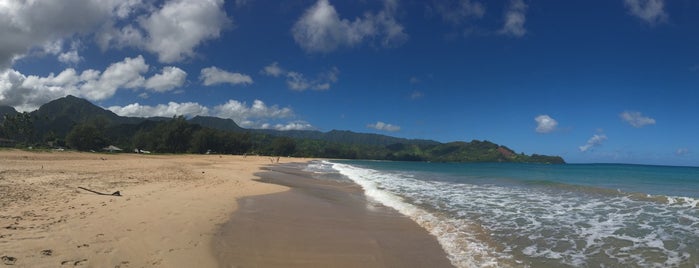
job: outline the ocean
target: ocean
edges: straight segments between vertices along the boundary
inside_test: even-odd
[[[362,187],[369,201],[391,207],[409,217],[435,236],[446,252],[453,265],[460,267],[699,267],[699,168],[609,164],[577,164],[555,165],[500,163],[437,163],[370,161],[333,161],[312,161],[305,169],[319,179],[350,180]]]

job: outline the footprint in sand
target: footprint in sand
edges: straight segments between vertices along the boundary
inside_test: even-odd
[[[81,244],[83,245],[78,245],[77,248],[89,247],[89,244]]]
[[[14,265],[17,260],[17,258],[9,256],[2,256],[0,258],[5,265]]]
[[[45,249],[47,250],[42,250],[40,253],[45,256],[51,256],[53,253],[54,252],[50,249]]]
[[[83,265],[87,262],[87,259],[82,259],[80,260],[66,260],[61,262],[61,266],[66,265],[70,266],[70,265],[74,266]]]

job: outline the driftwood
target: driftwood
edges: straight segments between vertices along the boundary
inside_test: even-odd
[[[121,196],[120,191],[117,191],[111,194],[98,192],[93,190],[88,189],[83,187],[77,187],[80,189],[94,193],[100,195],[117,196]]]

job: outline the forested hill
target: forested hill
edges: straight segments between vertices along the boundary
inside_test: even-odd
[[[72,95],[49,102],[31,113],[19,113],[11,107],[0,107],[0,138],[16,141],[18,146],[53,147],[60,146],[80,150],[99,150],[108,145],[115,145],[130,151],[138,149],[161,153],[199,153],[210,152],[243,154],[248,153],[268,155],[358,159],[456,162],[514,162],[565,163],[561,157],[555,156],[517,154],[507,147],[487,141],[456,142],[444,143],[428,140],[406,139],[383,135],[334,130],[328,132],[312,131],[287,131],[244,129],[230,119],[202,116],[197,116],[188,120],[182,117],[166,118],[159,117],[147,118],[122,117]]]

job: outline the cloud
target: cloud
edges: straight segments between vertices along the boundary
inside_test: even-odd
[[[33,49],[41,49],[53,55],[61,54],[63,39],[70,39],[78,35],[86,35],[94,31],[112,17],[111,13],[118,1],[76,0],[66,1],[3,1],[0,10],[0,57],[0,70],[10,67],[15,60],[23,57]],[[41,47],[47,44],[53,44],[53,51],[47,51]]]
[[[422,92],[415,90],[411,93],[410,98],[410,99],[415,100],[422,98],[425,95]]]
[[[607,136],[603,134],[595,134],[589,139],[588,140],[586,144],[582,146],[579,146],[579,150],[582,152],[585,152],[594,147],[601,145],[603,141],[607,140]]]
[[[181,69],[173,66],[163,67],[161,74],[157,74],[146,80],[145,84],[145,88],[158,92],[166,92],[183,85],[186,79],[187,73]]]
[[[679,148],[675,151],[675,155],[678,156],[684,156],[690,153],[690,150],[687,148]]]
[[[147,79],[144,75],[150,67],[140,55],[133,58],[126,57],[121,61],[110,64],[103,72],[91,68],[78,73],[74,68],[68,68],[57,74],[51,73],[47,76],[25,75],[13,69],[8,69],[0,72],[0,105],[12,106],[22,111],[31,111],[52,100],[69,95],[85,98],[92,101],[104,100],[111,97],[120,89],[145,89],[157,92],[165,92],[180,86],[185,82],[186,72],[176,67],[164,67],[162,72]]]
[[[279,66],[278,62],[274,62],[269,65],[264,67],[261,73],[269,76],[276,77],[286,74],[286,71]]]
[[[450,0],[436,0],[433,5],[434,10],[441,16],[444,21],[456,26],[460,25],[471,19],[479,19],[483,17],[486,11],[484,6],[480,2],[469,0],[458,0],[454,1]]]
[[[399,46],[407,40],[407,36],[402,25],[395,20],[394,15],[397,5],[394,0],[385,0],[383,9],[379,13],[365,12],[363,17],[359,17],[352,21],[345,19],[341,19],[334,6],[330,4],[328,0],[318,0],[314,5],[307,9],[291,29],[294,39],[298,45],[308,52],[317,52],[326,53],[331,52],[341,47],[353,47],[362,43],[366,40],[378,40],[382,47],[390,47]]]
[[[667,21],[668,16],[664,9],[664,0],[625,0],[624,3],[628,10],[632,15],[637,17],[651,25],[655,25],[659,23]]]
[[[526,14],[527,6],[523,0],[511,0],[506,11],[504,16],[505,22],[502,29],[498,33],[517,37],[521,37],[525,35],[527,31],[524,27],[526,20]]]
[[[152,13],[146,18],[138,21],[147,34],[143,44],[148,51],[158,54],[159,61],[169,63],[193,57],[195,54],[194,49],[206,40],[218,38],[222,30],[232,24],[223,8],[224,0],[200,0],[194,1],[182,0],[168,1],[162,8]]]
[[[649,117],[643,116],[640,112],[630,111],[626,111],[622,113],[621,112],[620,116],[624,121],[628,123],[632,126],[636,128],[640,128],[645,126],[648,125],[653,125],[656,123],[655,119]]]
[[[276,124],[272,127],[276,130],[284,131],[297,130],[311,130],[316,129],[310,123],[303,121],[297,121],[293,122],[289,122],[285,124]],[[270,128],[270,124],[266,124],[261,128],[265,129],[266,128]]]
[[[114,47],[119,48],[127,47],[144,50],[156,54],[161,62],[169,63],[183,60],[196,56],[195,49],[207,40],[218,38],[223,30],[229,28],[232,23],[225,12],[223,0],[173,0],[160,4],[150,0],[107,1],[103,0],[67,0],[63,1],[3,1],[0,10],[0,52],[0,70],[11,67],[16,60],[31,55],[55,55],[61,63],[74,64],[80,61],[79,48],[72,46],[66,50],[63,44],[94,40],[104,50]],[[38,50],[42,53],[32,53]]]
[[[122,107],[120,106],[113,106],[106,108],[109,110],[120,116],[138,117],[165,117],[180,116],[191,117],[199,115],[209,115],[209,109],[197,103],[191,102],[181,103],[169,102],[167,105],[161,104],[155,106],[141,105],[138,103],[130,104]]]
[[[540,115],[534,118],[537,123],[536,132],[541,133],[549,133],[555,130],[558,124],[558,122],[554,119],[547,115]]]
[[[400,126],[389,124],[379,121],[377,123],[373,124],[368,124],[367,127],[370,128],[382,131],[395,132],[400,131]]]
[[[244,85],[252,84],[253,82],[252,78],[247,75],[238,73],[234,73],[222,70],[212,66],[201,70],[200,78],[205,86],[227,83],[233,85],[243,84]]]
[[[107,109],[121,116],[142,117],[152,117],[156,116],[165,117],[170,117],[180,115],[187,117],[202,116],[214,116],[222,118],[231,119],[241,126],[246,128],[288,130],[304,130],[315,129],[310,123],[303,121],[277,122],[271,122],[295,117],[292,108],[281,108],[276,105],[269,106],[260,100],[255,100],[252,105],[247,105],[246,103],[235,100],[230,100],[223,104],[212,107],[207,107],[195,102],[188,102],[182,103],[170,102],[167,104],[160,104],[153,106],[135,103],[124,106],[112,106]]]
[[[252,119],[272,119],[289,118],[294,116],[293,111],[289,108],[280,108],[276,105],[268,106],[261,100],[255,100],[252,105],[248,106],[245,102],[240,102],[236,100],[229,100],[227,103],[213,107],[213,115],[223,118],[228,118],[232,119],[240,124],[248,127],[258,125],[253,121],[249,121]]]
[[[333,67],[326,71],[321,72],[317,74],[315,79],[309,79],[302,73],[294,71],[288,71],[281,67],[277,62],[273,62],[273,63],[265,67],[260,71],[262,74],[274,77],[279,77],[284,76],[286,79],[286,83],[288,88],[295,91],[304,91],[309,89],[321,91],[330,89],[332,85],[336,83],[340,72],[337,67]]]

